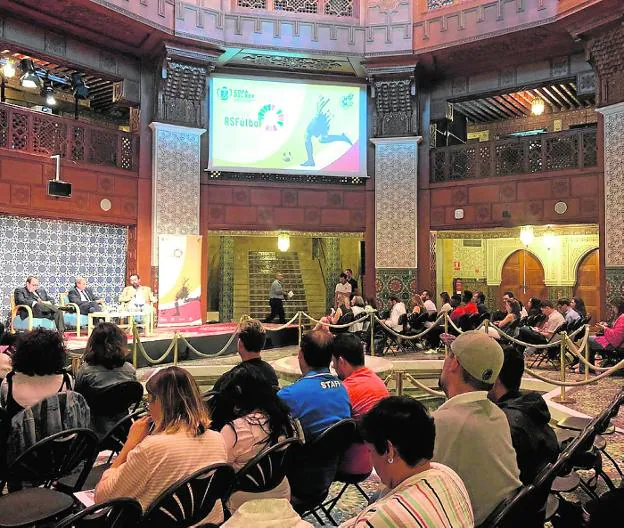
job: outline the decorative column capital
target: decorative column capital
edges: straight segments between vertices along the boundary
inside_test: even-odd
[[[370,141],[376,146],[380,145],[395,144],[411,143],[420,144],[424,138],[421,136],[404,136],[402,137],[397,137],[375,138],[370,138]]]
[[[624,102],[624,26],[618,23],[598,32],[592,32],[590,37],[586,44],[586,52],[598,78],[596,85],[597,106],[612,105],[616,103]]]
[[[178,133],[183,133],[195,135],[199,136],[203,135],[207,130],[202,128],[197,128],[185,126],[159,122],[156,121],[149,124],[149,127],[155,132],[162,130]]]

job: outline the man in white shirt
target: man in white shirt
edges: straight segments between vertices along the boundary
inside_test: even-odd
[[[428,290],[423,290],[421,296],[424,306],[426,310],[429,314],[433,313],[437,313],[437,308],[434,302],[433,303],[431,292]]]
[[[402,314],[406,314],[406,308],[404,303],[400,301],[398,297],[393,295],[390,298],[392,308],[391,309],[390,317],[383,322],[393,330],[398,333],[403,331],[403,325],[398,323]]]
[[[499,503],[522,485],[508,421],[504,412],[488,399],[488,393],[502,369],[504,358],[503,350],[495,340],[482,332],[470,331],[462,334],[453,341],[443,366],[439,382],[448,399],[433,415],[436,432],[433,461],[446,465],[455,471],[463,480],[473,505],[475,525],[480,525]]]
[[[334,307],[337,308],[344,303],[344,298],[350,299],[350,296],[352,291],[352,287],[348,280],[347,274],[343,272],[340,274],[339,281],[336,285],[335,292]]]
[[[555,309],[553,303],[549,300],[543,301],[540,309],[543,315],[547,316],[547,320],[539,327],[521,327],[519,330],[518,339],[525,342],[535,344],[545,344],[551,340],[555,341],[559,339],[559,336],[555,335],[556,331],[566,322],[562,314]]]

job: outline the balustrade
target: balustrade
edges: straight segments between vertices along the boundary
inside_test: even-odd
[[[68,118],[64,118],[8,104],[0,104],[0,148],[48,156],[60,154],[62,159],[100,165],[105,165],[131,171],[137,171],[138,138],[136,135],[94,125]]]
[[[323,15],[337,17],[354,17],[354,0],[235,0],[237,7],[256,10],[278,11],[302,14]]]
[[[597,166],[596,128],[585,128],[556,133],[445,147],[433,149],[430,153],[430,183],[521,174],[527,174],[593,167]]]

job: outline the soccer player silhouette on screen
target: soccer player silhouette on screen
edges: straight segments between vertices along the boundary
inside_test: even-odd
[[[329,143],[337,141],[343,141],[352,146],[352,142],[344,133],[340,134],[329,134],[332,116],[326,108],[330,98],[320,97],[317,103],[317,108],[316,113],[307,127],[305,135],[305,145],[307,156],[307,160],[300,165],[303,166],[315,166],[312,138],[317,137],[320,143]]]

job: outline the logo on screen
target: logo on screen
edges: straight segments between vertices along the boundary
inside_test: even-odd
[[[219,89],[218,93],[221,100],[224,101],[228,100],[230,96],[232,91],[228,87],[224,86]]]
[[[341,99],[341,106],[344,110],[345,109],[352,107],[354,103],[354,98],[353,94],[348,94],[350,95],[343,96]]]
[[[267,104],[262,107],[258,113],[258,118],[263,128],[268,131],[275,131],[284,126],[284,114],[281,109],[272,104]]]

